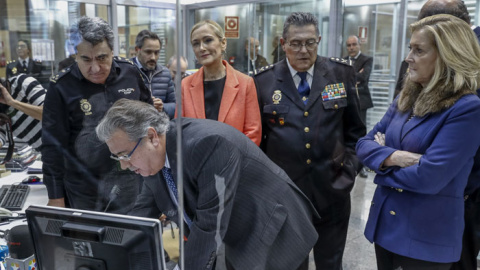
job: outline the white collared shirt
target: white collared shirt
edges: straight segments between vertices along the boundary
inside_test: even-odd
[[[296,87],[298,88],[299,85],[301,80],[300,76],[296,73],[298,73],[290,64],[288,60],[288,58],[286,58],[289,69]],[[313,80],[313,75],[315,63],[307,70],[307,81],[310,87],[311,88]]]
[[[24,59],[18,58],[18,62],[19,61],[21,65],[23,65],[23,61],[27,62],[26,63],[27,68],[29,64],[29,57],[28,57]]]

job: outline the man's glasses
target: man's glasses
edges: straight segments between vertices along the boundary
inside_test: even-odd
[[[111,154],[110,157],[111,158],[117,161],[129,161],[134,152],[142,140],[144,138],[140,138],[137,143],[133,149],[130,153],[126,155],[118,156],[114,154]]]
[[[303,46],[309,51],[311,51],[316,50],[318,43],[315,39],[311,39],[309,40],[308,40],[304,43],[302,43],[298,41],[287,42],[287,43],[291,48],[292,50],[296,52],[300,51]]]

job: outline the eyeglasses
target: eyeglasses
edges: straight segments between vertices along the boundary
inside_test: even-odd
[[[287,42],[287,43],[291,48],[292,50],[296,52],[300,51],[303,46],[309,51],[311,51],[315,50],[319,42],[318,43],[315,39],[312,39],[308,40],[304,43],[302,43],[298,41]]]
[[[129,161],[134,152],[142,140],[144,138],[140,138],[137,143],[133,149],[130,153],[126,155],[118,156],[114,154],[111,154],[110,157],[111,158],[117,161]]]

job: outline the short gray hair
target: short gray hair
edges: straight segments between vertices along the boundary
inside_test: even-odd
[[[293,25],[299,27],[311,25],[314,25],[317,36],[321,35],[320,34],[318,26],[318,20],[313,14],[306,12],[294,12],[285,20],[283,30],[283,36],[282,34],[283,39],[287,40],[287,34],[290,26]]]
[[[110,139],[111,137],[116,131],[121,130],[125,132],[131,141],[135,141],[146,136],[149,127],[153,127],[160,136],[167,132],[169,125],[169,117],[163,112],[158,112],[156,108],[150,104],[136,100],[120,99],[114,103],[96,128],[96,132],[99,139],[104,142]]]
[[[89,42],[94,46],[106,40],[109,47],[113,52],[114,44],[114,34],[112,29],[106,21],[101,18],[97,17],[87,17],[82,17],[72,25],[70,32],[70,37],[75,45],[75,49],[80,42],[82,42],[82,39]]]

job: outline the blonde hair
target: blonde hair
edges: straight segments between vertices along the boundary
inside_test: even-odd
[[[193,32],[199,28],[205,25],[209,26],[213,31],[216,36],[221,40],[223,40],[225,37],[224,31],[220,25],[214,21],[209,19],[205,20],[203,20],[195,24],[192,28],[190,34],[190,40],[191,42]]]
[[[411,32],[423,30],[434,47],[437,52],[437,58],[435,64],[435,70],[431,79],[423,89],[420,84],[412,82],[408,75],[399,100],[399,109],[405,112],[415,107],[414,114],[421,116],[433,111],[427,111],[429,107],[421,109],[420,106],[414,106],[419,100],[428,103],[428,98],[433,96],[450,97],[470,93],[474,93],[478,86],[480,78],[479,74],[480,66],[480,48],[476,36],[467,23],[456,17],[445,14],[439,14],[433,16],[427,17],[410,25]]]

